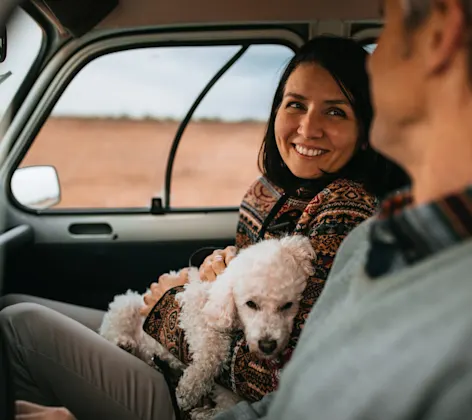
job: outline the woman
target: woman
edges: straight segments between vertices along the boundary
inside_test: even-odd
[[[292,339],[281,363],[262,361],[249,352],[241,334],[234,337],[230,358],[219,381],[248,400],[255,401],[276,388],[279,370],[288,359],[298,339],[307,315],[321,292],[339,245],[348,232],[375,212],[379,197],[405,183],[406,179],[402,172],[374,152],[367,142],[372,114],[365,63],[367,54],[353,41],[331,37],[319,37],[304,45],[287,66],[275,95],[267,130],[260,153],[260,166],[263,176],[249,189],[242,202],[235,246],[207,254],[197,253],[192,262],[197,264],[206,257],[200,269],[202,279],[211,281],[222,271],[237,251],[263,238],[277,237],[283,234],[299,234],[309,236],[317,253],[314,263],[316,274],[311,278],[303,296],[301,309],[296,319]],[[0,330],[5,336],[17,393],[16,398],[46,405],[65,406],[78,418],[151,419],[171,419],[173,414],[170,396],[161,373],[104,340],[88,328],[63,315],[42,306],[24,303],[12,306],[0,312]],[[184,337],[176,322],[179,309],[174,297],[186,280],[185,273],[178,277],[163,275],[145,299],[144,313],[148,314],[149,332],[183,361],[190,359]],[[86,324],[88,315],[75,313],[67,307],[58,308]]]
[[[248,246],[259,240],[290,234],[309,235],[318,257],[314,263],[316,274],[310,280],[303,295],[301,309],[297,315],[291,341],[282,361],[278,364],[258,358],[247,346],[242,333],[235,336],[228,361],[222,372],[220,382],[246,399],[256,401],[276,388],[280,371],[295,346],[307,316],[321,292],[339,245],[350,230],[375,213],[380,196],[407,183],[403,172],[374,152],[368,144],[368,135],[372,112],[368,91],[368,81],[364,65],[367,54],[353,41],[330,37],[319,37],[307,43],[289,63],[277,88],[266,133],[260,153],[260,169],[264,175],[249,189],[242,202],[235,246],[213,252],[201,265],[200,272],[202,280],[213,281],[240,249]],[[180,291],[187,278],[177,278],[166,277],[151,287],[152,292],[145,299],[146,305],[142,314],[149,314],[147,332],[163,344],[185,363],[191,361],[183,332],[174,321],[178,317],[180,309],[174,295]]]

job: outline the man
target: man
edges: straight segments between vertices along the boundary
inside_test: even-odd
[[[273,420],[421,419],[436,420],[472,418],[472,0],[386,0],[383,5],[385,10],[385,28],[369,64],[376,115],[372,131],[372,145],[406,169],[412,180],[412,192],[386,201],[379,216],[366,222],[348,236],[338,253],[323,294],[308,319],[294,356],[283,373],[278,391],[253,405],[243,403],[215,418],[219,420],[263,418]]]

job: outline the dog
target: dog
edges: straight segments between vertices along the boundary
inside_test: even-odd
[[[143,295],[130,291],[116,297],[109,307],[99,331],[103,337],[139,357],[151,365],[153,356],[168,363],[170,367],[183,372],[176,389],[177,402],[182,411],[190,411],[191,417],[196,420],[209,419],[238,402],[238,397],[216,385],[214,380],[220,373],[223,363],[229,355],[232,331],[243,330],[250,350],[263,359],[276,359],[286,347],[292,331],[294,318],[299,308],[299,302],[309,276],[313,275],[313,261],[316,255],[308,238],[300,235],[294,235],[276,239],[264,240],[240,251],[214,282],[201,281],[196,267],[189,268],[189,281],[176,298],[181,307],[179,323],[185,334],[192,360],[188,367],[184,365],[152,338],[145,333],[142,328],[144,319],[138,311],[143,305]],[[216,403],[215,407],[206,406],[196,409],[203,396],[209,396]]]

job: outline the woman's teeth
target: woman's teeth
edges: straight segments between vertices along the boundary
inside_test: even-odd
[[[298,153],[305,156],[311,157],[320,155],[326,153],[326,150],[307,148],[300,145],[295,145],[295,148]]]

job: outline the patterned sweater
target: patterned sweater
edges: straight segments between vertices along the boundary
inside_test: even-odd
[[[303,294],[299,312],[295,319],[292,336],[286,351],[278,361],[261,360],[249,350],[242,333],[234,334],[229,358],[226,362],[218,382],[235,392],[248,401],[256,401],[277,388],[280,370],[289,359],[298,339],[308,314],[321,293],[338,248],[343,240],[352,229],[375,213],[378,206],[378,200],[358,183],[343,179],[339,179],[333,182],[316,195],[301,189],[291,196],[284,195],[282,190],[271,183],[262,176],[250,188],[244,197],[241,206],[236,238],[236,246],[241,249],[253,244],[258,240],[263,227],[263,239],[275,238],[287,233],[307,235],[318,255],[314,263],[315,275],[310,278]],[[156,305],[146,321],[146,331],[155,338],[184,363],[189,363],[191,359],[183,331],[177,326],[180,310],[174,296],[184,288],[177,287],[167,292]]]

